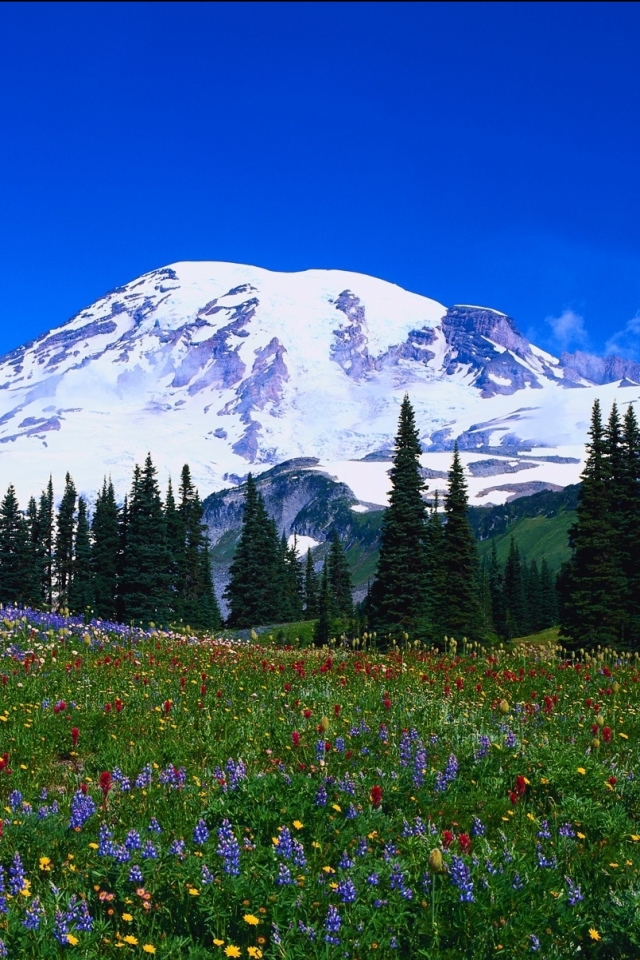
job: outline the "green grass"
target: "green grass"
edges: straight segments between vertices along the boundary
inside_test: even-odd
[[[515,540],[522,556],[529,563],[534,560],[539,564],[544,558],[552,572],[557,572],[562,564],[571,557],[568,542],[568,532],[575,520],[575,512],[561,512],[553,517],[539,516],[522,518],[511,524],[505,533],[479,542],[479,553],[481,558],[490,554],[493,542],[495,542],[499,562],[503,565],[508,556],[511,536]]]

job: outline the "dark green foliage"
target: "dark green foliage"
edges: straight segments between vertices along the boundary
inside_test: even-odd
[[[176,615],[191,626],[200,629],[217,629],[221,624],[221,616],[213,588],[210,564],[208,535],[203,520],[203,508],[197,491],[192,482],[189,467],[185,464],[182,469],[178,508],[174,516],[169,507],[169,492],[167,496],[167,530],[171,561],[176,572],[173,593],[176,600]]]
[[[421,477],[419,459],[421,451],[413,410],[406,395],[401,410],[393,463],[390,473],[392,487],[381,527],[380,550],[376,574],[371,593],[371,613],[372,625],[379,633],[402,630],[414,631],[424,625],[427,605],[427,561],[425,545],[426,529],[426,509],[422,494],[425,488]]]
[[[464,635],[471,639],[480,639],[481,616],[478,595],[478,564],[476,543],[468,518],[468,498],[467,489],[456,443],[454,447],[453,459],[448,478],[448,491],[445,504],[444,553],[444,565],[446,577],[446,600],[444,612],[444,626],[447,635],[461,639]]]
[[[278,621],[281,593],[280,546],[273,521],[268,517],[262,497],[256,487],[253,477],[249,475],[247,483],[242,530],[230,570],[230,579],[224,594],[230,609],[227,624],[234,627],[248,627]]]
[[[28,585],[25,590],[24,576],[28,565],[29,543],[27,524],[19,508],[14,487],[10,485],[0,507],[0,602],[4,604],[23,605],[27,600]]]
[[[445,633],[446,585],[446,573],[444,561],[444,532],[441,512],[439,510],[439,498],[436,490],[433,504],[427,522],[425,537],[425,552],[428,575],[425,592],[426,606],[426,619],[430,626],[433,639],[441,639]]]
[[[168,565],[167,571],[169,582],[169,606],[171,618],[177,621],[183,618],[183,593],[181,581],[182,570],[185,566],[185,531],[183,521],[176,507],[171,478],[169,476],[164,511]]]
[[[42,566],[40,522],[38,508],[35,498],[31,497],[29,501],[26,513],[27,538],[28,544],[25,574],[25,602],[34,608],[41,607],[44,602],[42,587]]]
[[[281,585],[279,621],[295,621],[302,619],[303,609],[304,574],[297,556],[297,543],[295,537],[290,548],[284,532],[281,539],[279,558]]]
[[[45,604],[49,609],[53,608],[54,551],[54,498],[52,480],[50,476],[45,492],[41,494],[38,513],[38,553],[42,582],[42,594]]]
[[[153,622],[166,623],[170,616],[169,571],[169,554],[167,548],[165,519],[156,477],[156,470],[148,454],[143,470],[135,469],[128,511],[121,592],[124,603],[124,615],[127,620],[145,623]]]
[[[322,570],[318,595],[318,618],[315,625],[314,632],[314,643],[318,646],[322,646],[328,643],[331,637],[332,617],[332,602],[328,572],[328,565],[325,563]]]
[[[54,565],[55,581],[58,610],[67,609],[69,605],[69,591],[73,574],[74,535],[76,503],[76,489],[68,472],[65,478],[65,488],[57,516]]]
[[[331,598],[332,613],[336,618],[347,619],[353,615],[353,603],[351,577],[349,568],[344,549],[336,531],[334,530],[332,537],[330,550],[326,562],[329,587]]]
[[[311,551],[310,547],[307,551],[304,578],[304,612],[307,619],[312,619],[317,616],[318,608],[318,579],[315,573]]]
[[[510,550],[503,574],[503,602],[505,634],[508,639],[525,635],[528,631],[526,599],[526,585],[523,581],[523,570],[519,550],[512,536],[510,543]]]
[[[630,646],[640,650],[640,432],[633,406],[629,404],[624,417],[621,442],[621,459],[618,503],[620,560],[627,585],[627,639]]]
[[[607,432],[603,427],[600,406],[597,399],[594,404],[577,511],[577,522],[570,530],[571,560],[565,573],[561,628],[567,643],[575,647],[618,643],[624,640],[629,616],[625,608],[626,580],[622,565],[615,520],[621,514],[617,486],[620,480],[619,436],[616,410],[612,411]]]
[[[117,604],[118,572],[120,545],[119,514],[112,482],[104,479],[102,488],[97,497],[92,522],[92,546],[90,563],[93,580],[93,604],[95,617],[105,620],[114,620],[118,617]]]
[[[549,568],[545,559],[543,559],[541,564],[540,573],[540,587],[537,625],[535,629],[542,630],[557,625],[559,621],[558,598],[554,581],[550,573]]]
[[[504,605],[504,596],[503,592],[504,580],[503,574],[499,566],[495,541],[493,540],[488,570],[489,589],[491,601],[492,621],[495,630],[499,636],[506,636],[506,621]]]
[[[91,560],[90,526],[88,520],[86,503],[83,497],[79,497],[75,537],[72,575],[69,590],[69,607],[71,612],[80,615],[90,613],[93,607],[94,596]]]

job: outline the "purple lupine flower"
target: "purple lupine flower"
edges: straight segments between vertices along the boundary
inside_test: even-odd
[[[548,868],[555,869],[557,866],[557,861],[554,855],[551,859],[550,859],[545,856],[541,845],[538,843],[537,850],[538,868]]]
[[[8,908],[7,901],[5,893],[5,874],[4,867],[0,866],[0,914],[4,914],[8,913]]]
[[[145,788],[151,786],[153,775],[152,764],[147,764],[136,778],[134,786],[139,789]]]
[[[241,759],[236,762],[230,757],[226,765],[226,770],[228,778],[228,785],[230,790],[235,790],[240,782],[246,778],[246,769],[245,765]]]
[[[205,821],[201,818],[194,829],[193,834],[193,842],[197,845],[202,845],[206,843],[209,837],[209,832]]]
[[[491,744],[490,738],[484,734],[479,737],[479,746],[478,750],[474,753],[474,759],[478,761],[486,757],[489,752]]]
[[[520,890],[524,888],[524,883],[517,871],[514,875],[512,883],[512,888],[515,890]]]
[[[278,843],[276,847],[276,853],[288,860],[292,858],[293,852],[292,838],[290,831],[287,827],[283,827],[279,832]]]
[[[293,852],[292,859],[295,866],[299,868],[304,868],[307,862],[303,846],[301,842],[295,839],[292,842]]]
[[[168,851],[169,855],[173,855],[177,857],[182,860],[186,857],[185,840],[180,838],[173,841],[170,846]]]
[[[538,831],[537,836],[542,839],[550,839],[551,835],[549,828],[548,820],[544,819],[541,824],[541,829]]]
[[[453,855],[450,870],[452,883],[460,890],[459,900],[463,902],[475,902],[473,891],[473,882],[471,879],[470,870],[468,866],[461,857]]]
[[[400,765],[404,767],[408,766],[412,756],[412,743],[408,731],[404,730],[401,739],[399,746]]]
[[[9,888],[12,895],[16,896],[25,888],[26,874],[19,854],[16,850],[11,867],[9,869]]]
[[[158,833],[162,833],[162,829],[158,821],[155,816],[151,820],[148,826],[148,831]]]
[[[125,842],[125,846],[129,851],[133,850],[142,848],[142,841],[139,833],[135,830],[131,830],[127,835]]]
[[[22,923],[25,928],[29,930],[38,930],[41,921],[44,915],[44,911],[41,905],[38,897],[34,897],[30,904],[26,910],[25,917]]]
[[[153,843],[149,840],[147,840],[144,845],[141,855],[143,859],[158,859],[158,853],[157,849]]]
[[[415,753],[413,769],[413,775],[412,779],[415,786],[419,787],[423,786],[425,773],[427,766],[427,753],[423,744],[419,740]]]
[[[229,820],[225,818],[222,822],[221,826],[218,831],[219,845],[218,843],[217,852],[223,859],[223,868],[226,873],[230,875],[239,875],[240,871],[240,848],[237,840],[234,834]]]
[[[334,745],[336,751],[342,753],[345,751],[345,741],[343,737],[336,737]]]
[[[338,868],[345,869],[349,869],[354,866],[354,861],[349,858],[348,851],[344,850],[340,859],[338,863]]]
[[[214,880],[214,876],[209,869],[206,864],[202,864],[202,883],[205,885],[211,884]]]
[[[568,903],[572,906],[584,899],[579,885],[574,884],[570,877],[566,876],[565,879],[568,886]]]
[[[288,866],[283,863],[278,863],[278,873],[276,878],[276,882],[278,886],[290,885],[294,883],[294,879]]]
[[[1,938],[0,941],[0,958],[5,958],[8,956],[8,952],[5,943]]]
[[[356,847],[355,851],[355,855],[359,857],[365,856],[368,851],[367,837],[361,837]]]
[[[510,729],[506,736],[505,741],[505,745],[507,748],[512,749],[516,746],[517,742],[517,738],[515,733]]]
[[[379,883],[379,874],[373,871],[366,879],[367,884],[371,886],[377,886]]]
[[[144,878],[141,870],[139,866],[134,864],[131,868],[129,874],[128,879],[130,883],[134,883],[140,885],[144,883]]]
[[[112,841],[112,833],[106,824],[102,823],[99,829],[99,839],[98,856],[113,856],[114,845]]]
[[[114,844],[112,855],[117,863],[122,864],[130,861],[131,855],[128,849],[124,845]]]
[[[358,814],[358,810],[353,803],[350,803],[345,815],[345,819],[350,820],[357,818]]]
[[[347,904],[354,903],[357,898],[357,892],[354,884],[351,878],[347,877],[339,882],[337,892],[343,903]]]
[[[54,929],[54,936],[58,942],[64,945],[68,945],[69,925],[66,915],[59,910],[56,911]]]
[[[567,822],[560,826],[559,831],[558,829],[559,836],[567,838],[575,838],[576,834],[571,824]]]
[[[316,806],[325,806],[328,801],[328,794],[325,786],[321,784],[316,794],[315,801],[314,801]]]
[[[9,804],[13,812],[16,812],[20,807],[22,803],[23,798],[21,793],[17,790],[13,790],[9,796]]]
[[[72,798],[70,806],[70,813],[69,828],[79,831],[96,811],[96,805],[94,800],[89,794],[85,794],[81,791],[77,791]]]
[[[471,830],[471,835],[474,837],[484,836],[486,829],[485,825],[482,822],[477,816],[474,816],[473,824]]]
[[[335,906],[329,905],[328,912],[325,922],[325,926],[326,934],[324,939],[326,943],[334,945],[340,945],[340,940],[337,934],[339,933],[341,925],[341,918]]]
[[[536,952],[541,949],[541,944],[539,939],[534,934],[530,934],[530,949],[532,952]]]
[[[306,925],[301,919],[298,922],[299,931],[307,936],[311,942],[315,941],[317,934],[316,930],[312,927],[310,925]]]

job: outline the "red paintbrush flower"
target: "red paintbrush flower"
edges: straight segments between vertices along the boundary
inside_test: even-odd
[[[78,727],[72,727],[71,732],[71,737],[74,748],[76,747],[79,739],[80,732]]]
[[[291,735],[291,740],[294,747],[296,748],[299,746],[300,740],[300,733],[297,731],[293,731]]]
[[[104,771],[100,774],[99,781],[99,786],[103,794],[104,801],[106,801],[108,794],[112,788],[113,782],[111,773],[108,771]]]
[[[454,839],[454,834],[448,830],[444,830],[442,833],[442,839],[443,845],[445,849],[449,847],[452,843]]]
[[[375,785],[371,788],[370,795],[371,803],[374,808],[378,808],[380,806],[382,799],[382,789],[379,785]]]
[[[467,833],[461,833],[458,837],[458,842],[461,850],[463,854],[469,854],[471,850],[471,839]]]

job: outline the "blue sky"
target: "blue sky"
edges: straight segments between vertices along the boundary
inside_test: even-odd
[[[523,331],[551,350],[583,348],[640,357],[640,123],[639,5],[622,3],[162,4],[113,3],[0,4],[0,227],[0,351],[6,351],[61,322],[114,286],[176,259],[215,259],[252,263],[279,271],[332,266],[376,275],[442,301],[491,305],[512,315]]]

